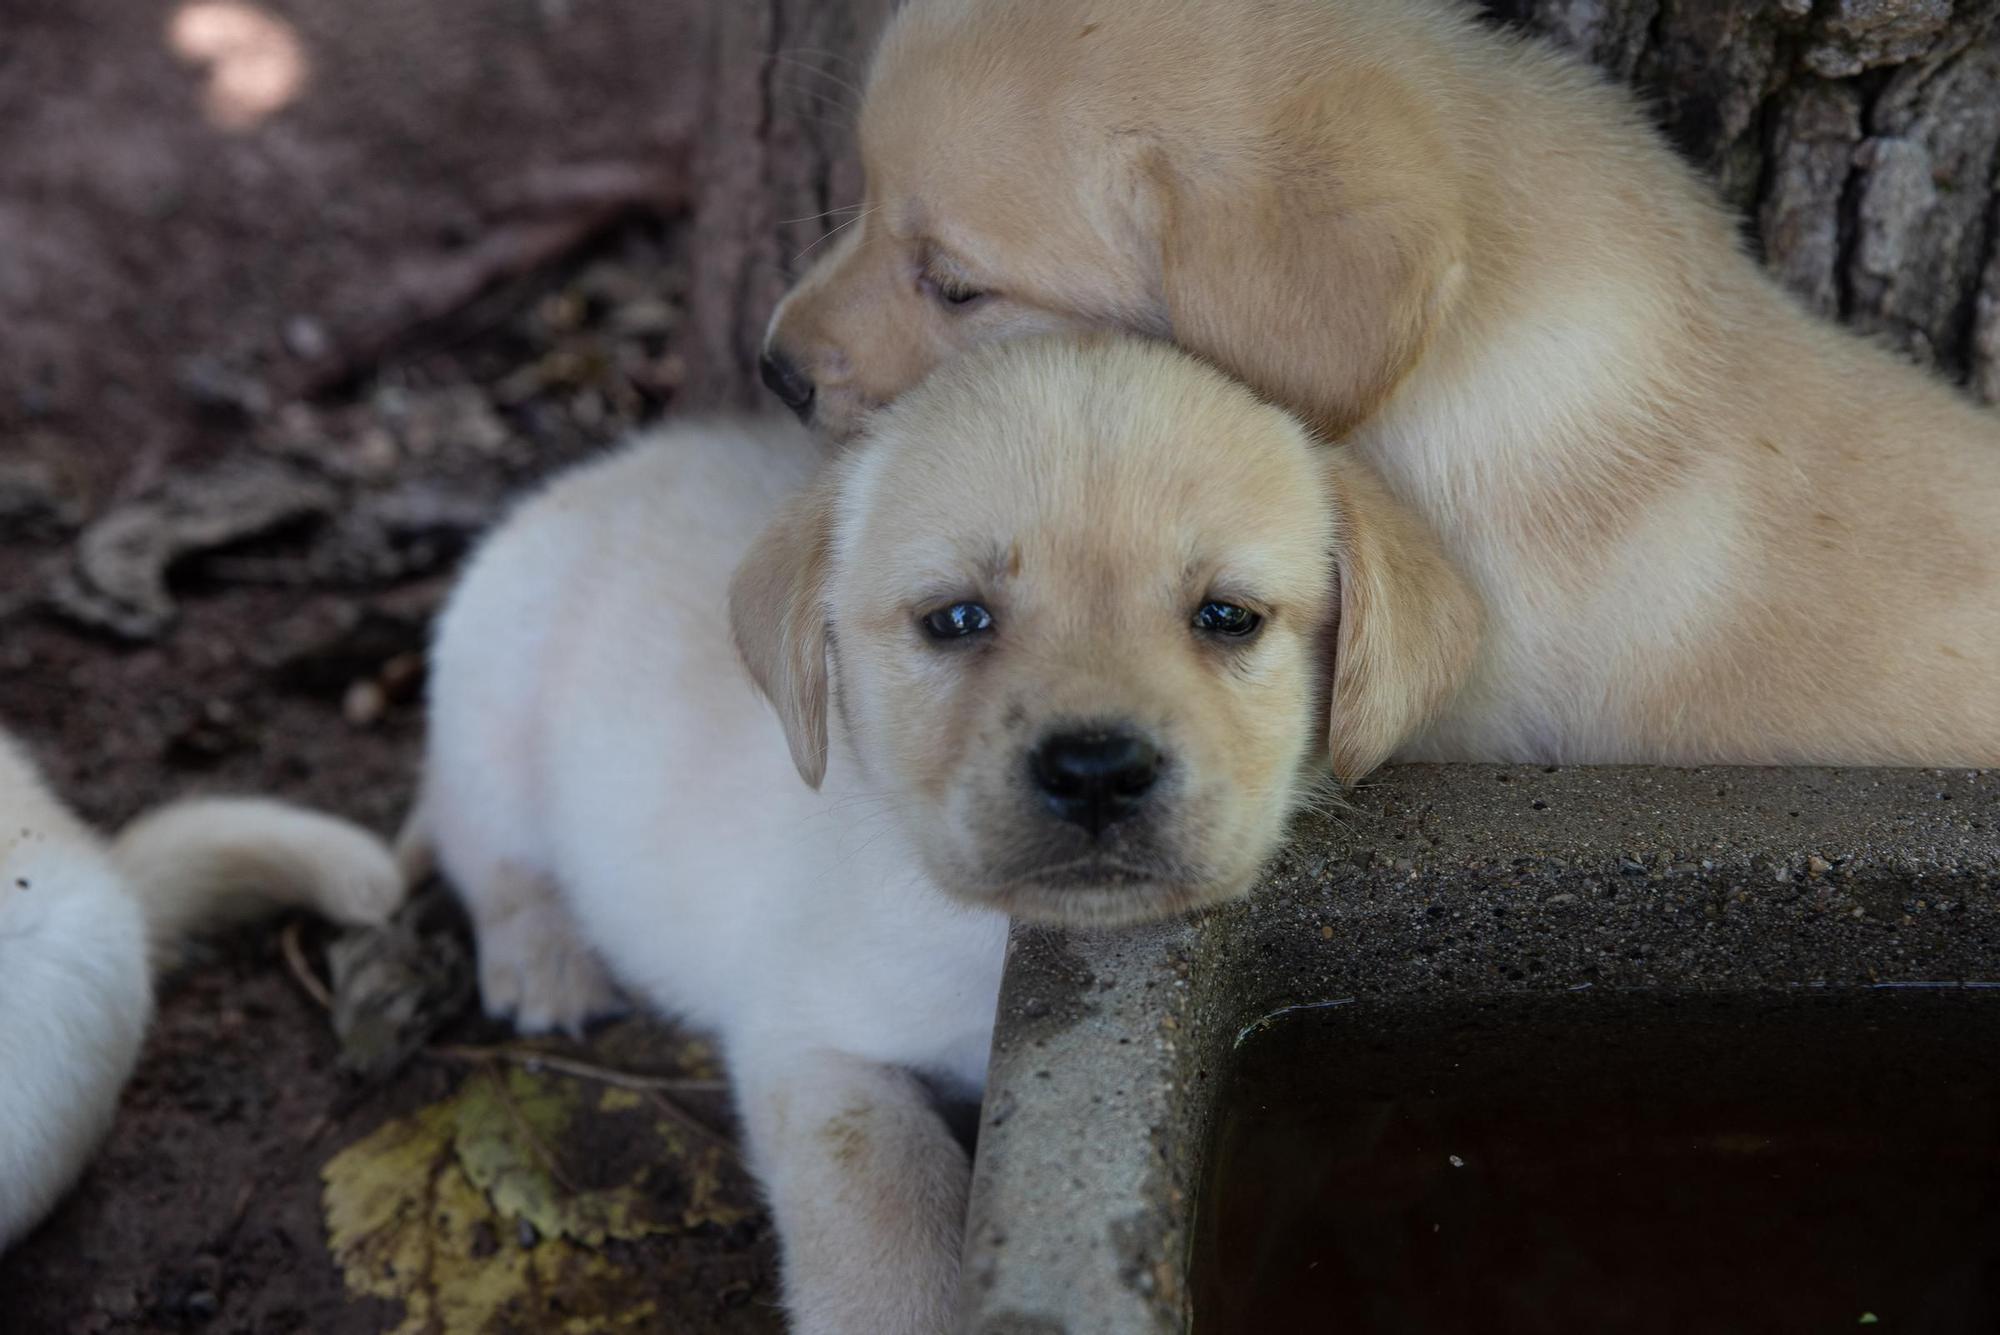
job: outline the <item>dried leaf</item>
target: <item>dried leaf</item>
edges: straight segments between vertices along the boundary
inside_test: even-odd
[[[647,1326],[655,1317],[659,1277],[640,1254],[605,1245],[737,1224],[754,1216],[748,1186],[721,1145],[701,1143],[629,1091],[609,1090],[566,1076],[512,1069],[477,1071],[449,1098],[381,1128],[337,1154],[323,1170],[323,1206],[331,1249],[353,1294],[402,1301],[404,1313],[395,1335],[525,1328],[581,1335]]]

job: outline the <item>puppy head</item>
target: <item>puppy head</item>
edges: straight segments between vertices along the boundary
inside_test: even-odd
[[[973,11],[914,3],[896,15],[878,50],[857,127],[868,192],[856,220],[835,232],[771,318],[764,353],[764,379],[793,407],[834,437],[851,437],[866,412],[894,398],[948,357],[980,343],[1037,334],[1126,327],[1164,333],[1147,297],[1149,268],[1124,201],[1101,192],[1126,150],[1096,128],[1092,111],[1072,93],[1093,86],[1092,67],[1107,54],[1096,41],[1035,50]]]
[[[1422,535],[1342,454],[1316,445],[1296,421],[1217,373],[1156,343],[1054,340],[1012,341],[954,361],[872,420],[866,438],[760,538],[732,586],[732,624],[750,672],[778,708],[803,778],[816,785],[824,774],[830,694],[844,738],[871,788],[888,794],[935,879],[960,896],[1025,917],[1074,923],[1129,923],[1241,894],[1274,847],[1328,733],[1337,774],[1356,779],[1430,716],[1463,671],[1472,632],[1467,595]]]
[[[1436,117],[1393,31],[1337,31],[1339,6],[1315,6],[1310,21],[1249,7],[1138,0],[1092,12],[1058,0],[1001,6],[913,0],[893,20],[873,64],[858,129],[868,191],[859,218],[839,231],[774,313],[766,336],[765,378],[791,405],[836,438],[853,434],[866,411],[892,399],[948,357],[981,343],[1051,331],[1116,330],[1169,339],[1223,367],[1332,435],[1369,415],[1416,362],[1458,286],[1464,242],[1456,180]]]

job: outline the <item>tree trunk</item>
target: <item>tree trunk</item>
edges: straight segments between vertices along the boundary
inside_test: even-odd
[[[1489,16],[1572,47],[1647,99],[1664,130],[1744,214],[1746,243],[1815,308],[1885,340],[1993,403],[2000,398],[2000,0],[1488,0]],[[773,0],[725,12],[709,123],[757,124],[751,143],[728,135],[711,139],[696,227],[695,319],[709,387],[729,398],[755,396],[746,375],[763,323],[801,253],[847,216],[826,211],[859,202],[860,183],[848,128],[873,36],[891,6],[887,0]]]
[[[894,7],[894,0],[768,0],[760,5],[732,4],[720,10],[706,124],[716,127],[756,127],[747,136],[728,132],[703,136],[695,171],[705,193],[696,206],[691,235],[689,390],[697,399],[721,404],[765,406],[767,396],[752,370],[770,312],[815,245],[850,215],[841,209],[860,203],[863,184],[853,141],[853,122],[874,41]]]
[[[1747,241],[1782,279],[1819,311],[1882,337],[1991,402],[2000,400],[2000,90],[2000,5],[1991,0],[1777,0],[1493,0],[1491,11],[1576,50],[1646,95],[1675,144],[1713,174],[1725,196],[1744,213]]]

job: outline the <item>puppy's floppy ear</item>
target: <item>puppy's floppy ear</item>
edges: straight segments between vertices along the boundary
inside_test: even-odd
[[[1375,412],[1421,357],[1456,296],[1464,270],[1466,224],[1452,169],[1424,127],[1427,114],[1390,89],[1357,80],[1338,94],[1304,94],[1288,113],[1275,117],[1262,147],[1191,156],[1183,167],[1162,147],[1142,158],[1159,246],[1159,295],[1171,340],[1221,367],[1302,416],[1321,434],[1336,440]]]
[[[1328,447],[1325,469],[1337,519],[1336,556],[1339,603],[1331,693],[1329,747],[1334,774],[1350,787],[1382,763],[1441,711],[1462,684],[1478,647],[1483,617],[1480,603],[1423,522],[1400,505],[1371,470],[1342,447]]]
[[[779,716],[797,769],[807,785],[817,790],[825,774],[827,749],[828,641],[827,581],[838,492],[838,469],[830,466],[811,486],[790,500],[758,539],[733,574],[728,594],[732,637],[746,669]]]

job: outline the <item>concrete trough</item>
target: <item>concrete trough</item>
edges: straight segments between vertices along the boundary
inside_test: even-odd
[[[1341,818],[1305,817],[1251,900],[1190,920],[1135,932],[1087,935],[1016,929],[1003,988],[968,1221],[961,1329],[974,1335],[1119,1335],[1187,1330],[1191,1320],[1190,1261],[1206,1151],[1240,1036],[1285,1009],[1334,1002],[1404,1009],[1568,993],[1798,995],[1802,989],[1877,991],[1939,987],[2000,1004],[2000,977],[2000,771],[1410,766],[1381,773]]]

